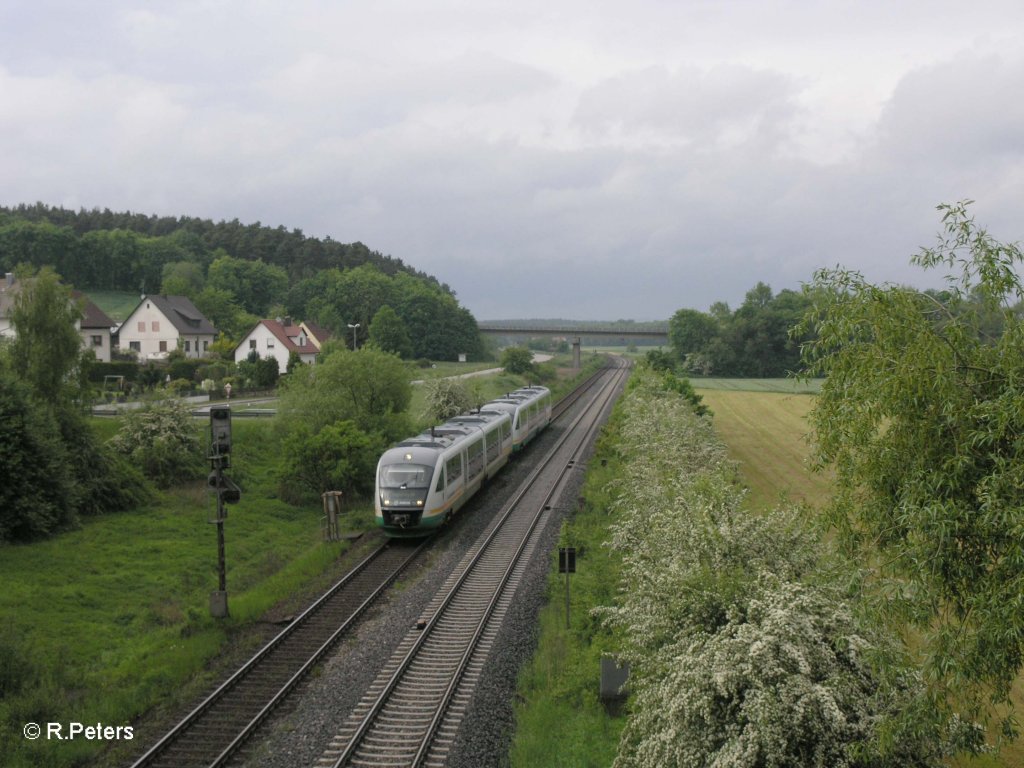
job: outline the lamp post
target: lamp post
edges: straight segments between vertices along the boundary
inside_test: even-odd
[[[353,337],[353,351],[355,351],[357,347],[357,330],[360,326],[360,323],[352,324],[351,323],[347,326],[352,329]]]

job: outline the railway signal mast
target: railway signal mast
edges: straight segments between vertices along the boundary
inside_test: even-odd
[[[224,531],[224,522],[227,516],[225,505],[236,503],[240,500],[240,488],[223,472],[230,467],[230,458],[232,442],[231,429],[231,411],[229,405],[210,407],[210,452],[208,457],[211,463],[212,470],[208,478],[208,485],[216,496],[216,517],[209,522],[216,524],[218,545],[218,590],[212,592],[210,598],[210,612],[216,618],[228,617],[228,601],[226,585],[226,573]]]

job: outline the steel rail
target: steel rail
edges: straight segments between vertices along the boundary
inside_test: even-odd
[[[478,649],[481,638],[491,620],[495,607],[502,598],[514,571],[519,565],[522,554],[530,542],[530,538],[544,513],[550,509],[549,503],[559,490],[565,475],[564,471],[550,488],[510,562],[483,614],[455,672],[439,703],[411,765],[417,768],[426,761],[436,733],[441,726],[452,699],[465,675],[465,671]],[[597,396],[603,400],[596,409],[596,413],[585,434],[573,452],[573,459],[566,467],[574,466],[577,457],[586,451],[602,422],[601,417],[616,391],[618,384],[624,377],[626,368],[616,370],[605,392]]]
[[[585,380],[564,396],[556,403],[552,410],[552,421],[556,420],[576,402],[581,398],[583,394],[595,385],[606,372],[610,368],[616,367],[615,366],[606,364],[599,368]]]
[[[390,542],[384,542],[355,566],[297,617],[283,630],[269,641],[251,658],[209,695],[133,764],[130,768],[144,768],[155,761],[220,701],[288,638],[296,632],[330,600],[362,573],[390,547]],[[374,590],[370,598],[365,599],[341,628],[346,629],[423,550],[430,541],[426,539],[392,571],[391,575]],[[240,745],[242,740],[236,738],[231,743],[210,766],[220,766]],[[273,707],[281,701],[287,691],[278,691],[267,706],[262,709],[257,717],[261,722]],[[317,661],[342,632],[336,631],[317,650]],[[243,731],[247,737],[258,726],[259,722],[250,721]],[[298,681],[297,673],[286,682],[289,691]],[[313,662],[308,662],[301,667],[303,672],[308,671]]]
[[[329,637],[293,675],[210,765],[210,768],[218,768],[226,763],[259,726],[308,672],[333,646],[340,638],[380,596],[418,555],[425,549],[430,539],[426,539],[393,571],[389,578],[381,582],[378,586]]]

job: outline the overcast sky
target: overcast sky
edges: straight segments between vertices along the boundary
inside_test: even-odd
[[[973,198],[975,216],[1000,240],[1024,240],[1024,4],[1018,0],[819,0],[571,0],[173,1],[0,0],[0,204],[35,203],[278,224],[345,242],[359,241],[446,281],[477,318],[666,319],[682,306],[703,309],[722,299],[735,308],[756,282],[795,289],[821,266],[859,268],[869,279],[938,286],[940,279],[909,265],[909,258],[939,233],[938,203]]]

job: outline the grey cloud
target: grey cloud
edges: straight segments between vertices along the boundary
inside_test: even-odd
[[[911,72],[902,79],[886,107],[879,125],[879,152],[899,163],[923,161],[940,165],[955,166],[965,161],[1020,160],[1024,152],[1024,59],[1007,60],[996,54],[963,53],[950,60]]]
[[[907,259],[938,230],[936,203],[974,196],[979,219],[1005,240],[1021,238],[1023,108],[1016,97],[1024,83],[1019,55],[967,36],[919,5],[929,24],[916,24],[914,8],[840,3],[843,14],[860,7],[851,31],[826,5],[792,19],[775,7],[746,1],[736,23],[720,3],[642,5],[624,10],[612,3],[547,6],[444,2],[427,6],[384,0],[380,3],[265,5],[182,3],[140,11],[137,5],[102,4],[95,26],[75,2],[54,15],[52,3],[25,4],[0,34],[0,159],[4,204],[34,201],[266,222],[345,241],[360,240],[447,281],[478,317],[546,315],[664,319],[681,306],[703,308],[720,299],[735,306],[759,279],[778,289],[796,286],[817,268],[841,263],[863,269],[870,279],[922,283]],[[942,40],[916,59],[909,45],[900,66],[822,56],[834,42],[845,52],[871,50],[873,26],[885,19],[884,42]],[[801,135],[823,142],[847,118],[850,105],[858,106],[857,133],[864,138],[838,161],[816,162],[801,152]],[[836,70],[866,63],[860,91],[820,109],[822,81],[807,61]],[[876,87],[889,97],[876,123],[870,97]],[[809,57],[778,55],[786,45]],[[961,27],[980,8],[956,17]]]
[[[722,141],[733,143],[767,133],[776,134],[798,112],[795,102],[797,90],[791,77],[779,73],[733,65],[721,65],[706,70],[688,65],[672,72],[663,67],[653,67],[628,73],[605,81],[582,95],[573,121],[585,131],[600,134],[618,129],[625,132],[649,130],[669,140],[704,143]]]

